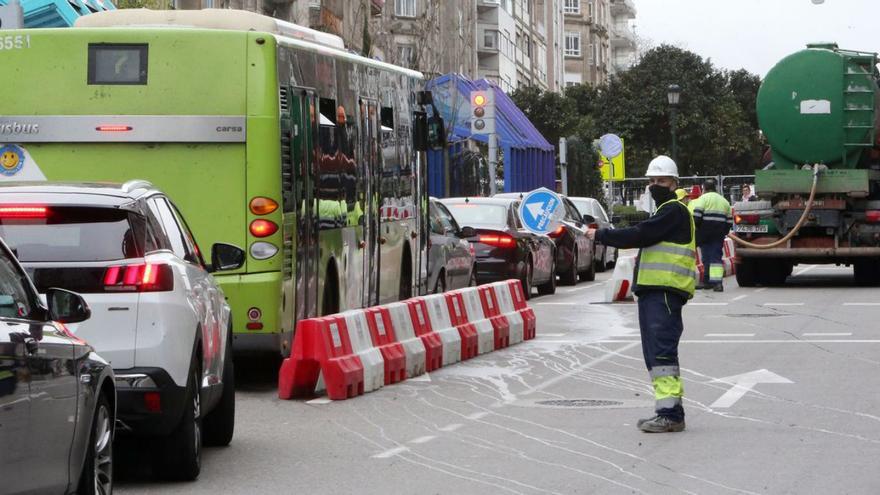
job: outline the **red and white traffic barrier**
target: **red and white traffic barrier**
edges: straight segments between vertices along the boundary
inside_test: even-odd
[[[512,280],[442,294],[415,298],[399,303],[349,311],[339,314],[298,321],[291,355],[283,363],[279,371],[278,396],[282,399],[311,396],[322,378],[329,398],[334,400],[350,398],[414,376],[525,340],[535,338],[536,322],[534,312],[528,307],[519,281]]]
[[[610,280],[606,286],[605,297],[605,302],[619,302],[633,299],[632,287],[633,285],[635,265],[635,256],[624,256],[618,258]]]

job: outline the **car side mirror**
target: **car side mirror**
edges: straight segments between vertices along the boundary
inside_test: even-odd
[[[245,262],[245,251],[238,247],[230,244],[222,243],[216,243],[212,245],[211,256],[211,272],[234,270],[242,267]]]
[[[617,224],[621,221],[621,217],[619,215],[615,215],[611,217],[611,223],[613,224]]]
[[[56,288],[49,288],[46,292],[46,297],[50,319],[62,323],[77,323],[87,320],[91,315],[91,311],[85,300],[79,294],[64,289]]]
[[[591,224],[596,223],[596,219],[592,215],[586,214],[582,216],[582,220],[584,224]]]
[[[458,237],[462,238],[466,238],[475,237],[477,234],[475,229],[471,227],[467,226],[463,227],[462,227],[458,233]]]

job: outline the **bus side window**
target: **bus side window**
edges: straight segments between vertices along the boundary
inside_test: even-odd
[[[319,157],[317,183],[318,215],[318,224],[320,229],[331,229],[343,226],[346,210],[340,202],[343,198],[344,159],[339,149],[339,128],[336,101],[332,99],[320,98],[319,103]]]
[[[391,207],[396,206],[398,195],[399,159],[397,145],[397,139],[393,107],[383,107],[380,110],[380,144],[382,165],[380,186],[381,200],[381,206]],[[386,216],[381,219],[389,221],[395,219],[388,216],[388,212],[394,212],[394,208],[382,208]]]

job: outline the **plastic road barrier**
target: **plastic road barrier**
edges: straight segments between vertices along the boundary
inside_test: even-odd
[[[312,396],[322,379],[329,398],[335,400],[350,398],[400,381],[535,337],[537,320],[532,309],[528,307],[519,280],[511,280],[442,294],[413,298],[407,301],[298,321],[291,356],[285,359],[279,371],[278,397],[282,399]]]
[[[633,299],[632,289],[635,266],[635,256],[618,257],[610,282],[606,285],[605,302],[617,302],[631,300]]]

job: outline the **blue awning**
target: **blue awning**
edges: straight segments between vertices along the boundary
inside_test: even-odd
[[[95,12],[117,9],[110,0],[18,0],[23,12],[25,28],[71,27],[77,18]],[[0,5],[6,5],[9,0],[0,0]]]

